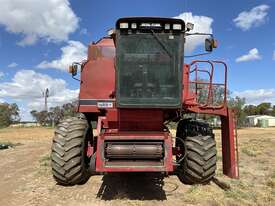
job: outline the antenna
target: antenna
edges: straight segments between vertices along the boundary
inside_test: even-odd
[[[47,87],[44,93],[43,91],[42,94],[44,98],[44,111],[48,111],[47,101],[49,96],[49,90]]]

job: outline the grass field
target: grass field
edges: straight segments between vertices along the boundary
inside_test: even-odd
[[[215,131],[218,148],[218,168],[216,176],[219,180],[230,185],[231,189],[226,191],[222,189],[215,184],[191,186],[184,185],[178,180],[176,176],[172,176],[163,178],[155,175],[133,174],[115,174],[103,176],[99,175],[91,177],[87,184],[70,187],[64,187],[56,185],[51,175],[50,162],[50,150],[53,130],[45,128],[8,128],[0,130],[0,142],[7,142],[16,146],[6,150],[0,150],[0,205],[67,205],[71,206],[86,205],[128,205],[167,205],[171,206],[182,205],[275,205],[275,128],[269,128],[265,129],[257,128],[242,129],[238,130],[239,136],[240,166],[240,180],[232,180],[222,175],[221,164],[220,131]]]

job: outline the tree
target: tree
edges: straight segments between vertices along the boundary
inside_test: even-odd
[[[45,111],[41,111],[39,112],[35,110],[34,110],[30,112],[33,117],[34,121],[35,120],[42,125],[50,125],[54,126],[60,122],[60,120],[64,119],[66,117],[75,116],[77,113],[75,107],[76,109],[77,102],[73,102],[71,103],[67,103],[61,106],[51,107],[49,110],[49,112]]]
[[[205,79],[202,79],[198,78],[198,83],[196,84],[191,84],[190,89],[194,94],[197,88],[198,95],[197,93],[197,99],[198,103],[202,104],[206,104],[207,103],[211,105],[218,106],[219,106],[222,104],[223,104],[225,96],[225,87],[221,85],[212,85],[212,90],[209,89],[209,80]],[[231,95],[230,94],[230,92],[228,89],[226,92],[227,96]],[[209,97],[209,91],[211,96],[212,94],[212,99],[210,95]]]
[[[35,121],[44,126],[49,122],[48,119],[48,112],[46,111],[41,111],[39,112],[35,110],[33,110],[30,112],[33,117],[35,120]]]
[[[253,105],[246,105],[243,110],[244,110],[245,114],[249,115],[247,116],[252,115],[256,115],[257,113],[257,106]]]
[[[49,121],[51,122],[52,126],[53,126],[59,123],[60,120],[64,118],[64,112],[61,107],[57,106],[56,107],[52,107],[50,108],[50,112],[48,114]]]
[[[257,106],[257,114],[262,115],[271,115],[272,111],[271,103],[264,102],[260,104]]]
[[[64,114],[64,118],[65,117],[75,116],[77,114],[76,109],[77,103],[75,100],[74,102],[68,103],[63,105],[62,108]]]
[[[272,115],[275,116],[275,105],[273,105],[272,111]]]
[[[239,126],[240,127],[245,125],[246,114],[243,109],[245,104],[245,98],[243,98],[236,96],[238,97],[232,98],[230,98],[228,102],[229,109],[230,108],[231,108],[235,110],[237,119],[237,126]]]
[[[6,127],[13,123],[18,122],[20,121],[19,110],[18,105],[14,103],[12,104],[4,103],[0,103],[0,127]]]

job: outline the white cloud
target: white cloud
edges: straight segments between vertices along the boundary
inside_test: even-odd
[[[29,111],[33,109],[40,110],[44,109],[44,101],[42,93],[47,87],[50,91],[50,95],[48,99],[48,107],[52,107],[57,105],[61,105],[71,101],[77,99],[79,90],[72,90],[67,88],[66,82],[62,79],[56,79],[49,76],[49,75],[38,73],[32,70],[19,70],[15,75],[11,81],[9,82],[0,83],[0,98],[9,98],[18,103],[27,105],[27,108],[22,108]]]
[[[236,96],[243,97],[246,99],[246,103],[249,104],[254,104],[256,105],[263,102],[269,102],[275,105],[275,89],[259,89],[255,90],[247,90],[239,92],[233,92],[233,96]]]
[[[275,60],[275,51],[274,49],[272,59]]]
[[[79,34],[84,35],[88,35],[89,32],[88,31],[86,28],[82,28],[79,32]]]
[[[236,61],[237,62],[243,62],[248,61],[259,60],[263,57],[261,57],[257,48],[252,48],[254,49],[249,50],[248,54],[243,55],[237,58]]]
[[[18,66],[18,64],[14,62],[13,62],[7,66],[10,68],[13,68]]]
[[[54,42],[59,41],[64,41],[68,40],[69,34],[75,31],[78,27],[79,18],[78,18],[70,7],[70,4],[68,0],[49,0],[45,1],[29,0],[25,1],[19,0],[1,0],[0,13],[0,25],[2,24],[8,32],[12,33],[21,34],[23,38],[18,44],[22,46],[34,44],[38,39],[43,39]]]
[[[209,17],[203,16],[198,16],[194,15],[190,12],[185,12],[174,18],[178,18],[183,20],[186,22],[184,23],[190,22],[194,24],[194,28],[192,31],[192,33],[200,32],[201,33],[212,33],[212,27],[213,19]],[[197,46],[202,45],[204,44],[205,36],[188,36],[187,39],[185,46],[185,50],[189,53],[193,51]]]
[[[45,61],[42,62],[36,67],[41,68],[53,68],[63,70],[67,70],[68,66],[73,62],[79,62],[86,59],[87,57],[87,49],[81,42],[75,41],[69,41],[67,45],[61,48],[62,54],[60,58],[52,61],[51,62]]]
[[[265,23],[267,19],[268,11],[269,8],[271,8],[267,5],[263,4],[253,8],[249,11],[244,11],[239,14],[233,21],[237,27],[238,27],[244,31],[246,31],[253,27],[256,27],[261,25]]]

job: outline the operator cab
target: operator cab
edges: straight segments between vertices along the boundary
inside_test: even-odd
[[[117,21],[115,34],[116,52],[116,86],[117,106],[121,108],[181,108],[182,82],[182,74],[184,39],[185,22],[179,19],[161,18],[135,17],[129,18],[122,18]]]

